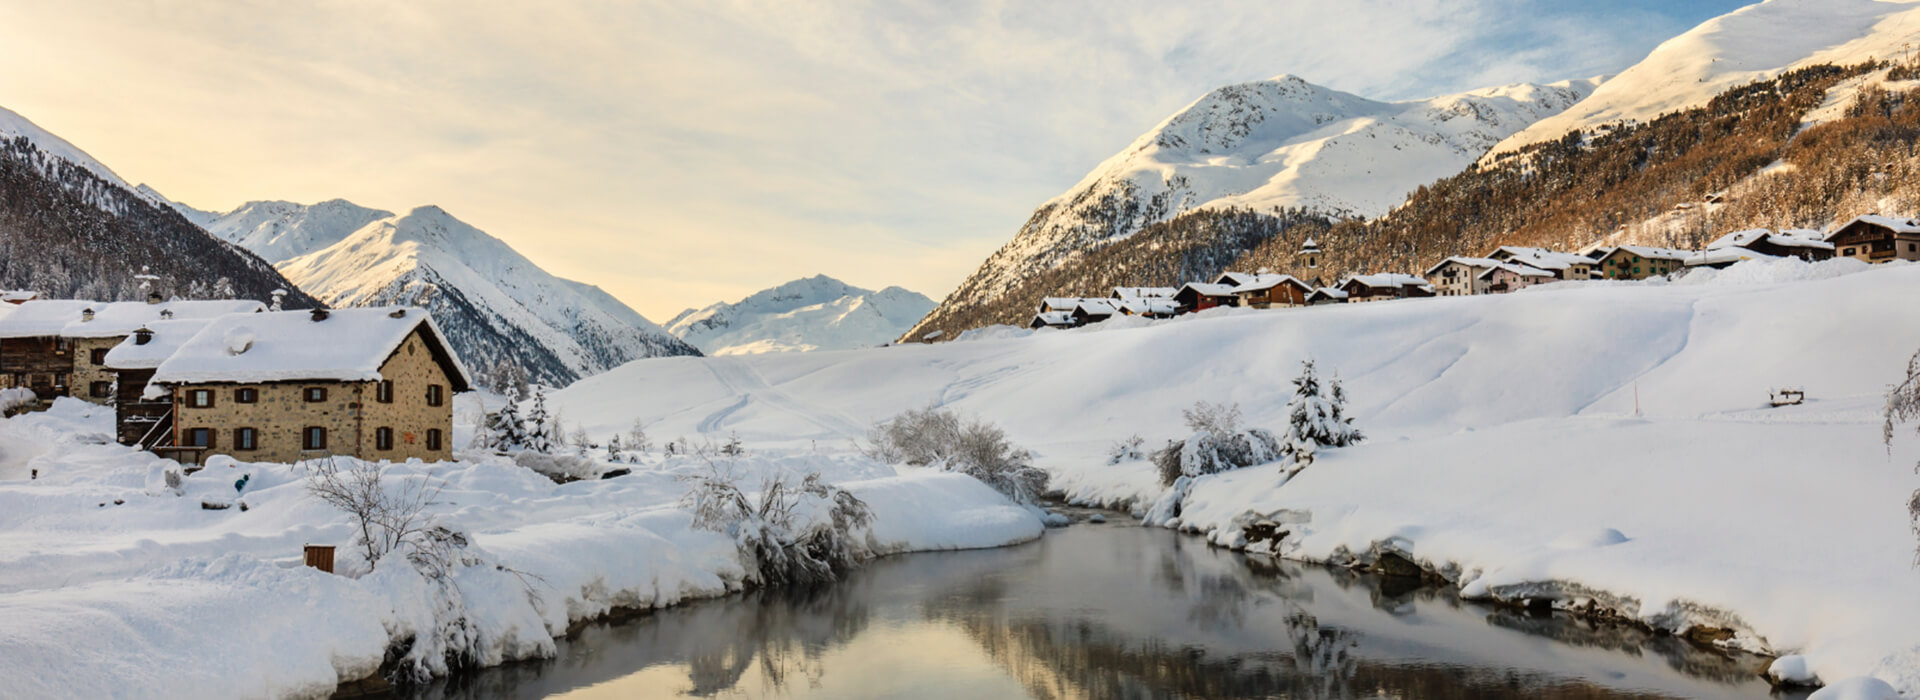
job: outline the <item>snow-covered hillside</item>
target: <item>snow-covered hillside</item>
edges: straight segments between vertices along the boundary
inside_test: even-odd
[[[1904,436],[1890,453],[1880,443],[1878,408],[1920,342],[1920,309],[1884,303],[1920,291],[1920,265],[1873,268],[1845,259],[1826,263],[1745,264],[1680,283],[1551,284],[1514,294],[1274,310],[1222,309],[1166,321],[1115,320],[1073,331],[1005,331],[992,338],[854,351],[672,359],[631,364],[559,391],[552,404],[602,438],[642,420],[656,439],[737,434],[753,445],[839,446],[900,411],[933,405],[977,415],[1004,427],[1075,499],[1140,505],[1162,490],[1151,463],[1107,464],[1108,446],[1137,434],[1151,447],[1187,434],[1180,412],[1199,400],[1237,402],[1251,426],[1281,428],[1298,361],[1311,356],[1342,379],[1367,443],[1330,452],[1284,487],[1272,466],[1207,477],[1193,489],[1188,526],[1225,529],[1246,512],[1291,510],[1297,557],[1338,560],[1391,548],[1446,572],[1474,595],[1556,599],[1567,605],[1596,597],[1649,624],[1676,630],[1698,625],[1728,628],[1738,644],[1779,654],[1802,653],[1828,681],[1871,671],[1912,692],[1920,689],[1920,611],[1906,510],[1920,444]],[[1767,408],[1770,388],[1803,385],[1805,405]]]
[[[902,335],[936,305],[930,298],[897,286],[876,291],[855,287],[822,274],[782,284],[753,294],[737,302],[713,304],[705,308],[685,310],[665,325],[669,333],[695,346],[707,355],[722,355],[815,350],[840,350],[883,345]]]
[[[1556,139],[1574,130],[1625,121],[1647,121],[1669,112],[1705,104],[1725,90],[1795,68],[1823,63],[1852,64],[1872,59],[1899,60],[1907,57],[1912,45],[1920,42],[1920,5],[1908,0],[1767,0],[1710,20],[1657,46],[1644,60],[1608,80],[1571,108],[1539,121],[1505,139],[1488,153],[1488,158],[1534,143]]]
[[[278,202],[253,202],[218,218],[208,228],[236,242],[294,256],[275,260],[275,268],[303,290],[333,306],[420,305],[429,309],[480,382],[496,385],[519,369],[534,381],[559,386],[635,359],[699,353],[599,289],[550,275],[503,242],[431,205],[398,216],[334,200],[308,206]]]
[[[1333,215],[1379,216],[1400,203],[1416,188],[1460,171],[1505,137],[1574,104],[1593,89],[1595,80],[1505,86],[1407,102],[1381,102],[1318,86],[1292,75],[1223,87],[1210,92],[1139,137],[1126,149],[1100,164],[1073,188],[1041,205],[1012,241],[992,255],[944,304],[967,305],[994,299],[1017,278],[1059,265],[1076,254],[1192,209],[1302,207]]]
[[[24,137],[47,155],[65,160],[86,170],[107,183],[144,196],[148,194],[145,190],[138,189],[124,181],[108,167],[66,140],[45,130],[24,117],[0,106],[0,138]]]

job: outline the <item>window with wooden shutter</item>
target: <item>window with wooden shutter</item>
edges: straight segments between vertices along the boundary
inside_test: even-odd
[[[323,427],[314,426],[303,429],[303,450],[325,450],[327,445],[327,430]]]
[[[385,451],[393,449],[394,443],[394,433],[392,427],[380,427],[375,429],[375,445],[377,450]]]

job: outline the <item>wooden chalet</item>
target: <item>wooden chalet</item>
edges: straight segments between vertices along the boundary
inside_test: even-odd
[[[1119,313],[1118,309],[1111,300],[1101,299],[1084,299],[1069,313],[1075,327],[1103,321]]]
[[[1262,309],[1275,308],[1288,308],[1306,305],[1306,297],[1313,291],[1310,285],[1290,275],[1270,273],[1257,273],[1253,279],[1234,288],[1233,293],[1236,297],[1238,306]]]
[[[1340,289],[1332,287],[1321,287],[1316,289],[1307,296],[1306,302],[1309,306],[1329,304],[1344,303],[1348,300],[1348,294]]]
[[[1178,288],[1172,287],[1114,287],[1109,298],[1114,299],[1144,299],[1161,298],[1170,299],[1178,292]]]
[[[1028,327],[1032,329],[1047,328],[1071,328],[1076,325],[1071,311],[1043,311],[1036,314],[1034,318],[1030,321]]]
[[[153,450],[174,446],[172,398],[157,387],[149,394],[150,381],[161,364],[210,322],[205,319],[161,321],[139,328],[105,355],[105,366],[115,373],[116,440],[122,444]]]
[[[44,401],[68,395],[70,380],[74,367],[72,341],[61,334],[66,325],[78,319],[83,311],[97,303],[83,300],[36,300],[22,303],[0,322],[0,381],[9,387],[28,387]]]
[[[1369,275],[1360,275],[1350,278],[1340,285],[1339,289],[1347,295],[1347,303],[1369,302],[1408,298],[1431,297],[1436,295],[1434,289],[1425,279],[1412,275],[1397,273],[1381,273]]]
[[[79,300],[40,300],[25,302],[0,321],[0,374],[9,385],[31,387],[43,400],[66,395],[102,404],[112,403],[114,374],[105,364],[105,355],[136,329],[152,323],[176,319],[206,319],[233,313],[264,311],[265,305],[257,301],[224,300],[162,301],[157,294],[142,302],[98,302]]]
[[[1833,245],[1837,256],[1851,257],[1871,263],[1879,263],[1894,260],[1920,260],[1920,220],[1894,218],[1869,214],[1859,216],[1836,228],[1824,237],[1824,241]]]
[[[1223,306],[1237,306],[1238,298],[1234,293],[1235,285],[1192,282],[1183,286],[1176,292],[1174,299],[1181,313],[1195,312]]]

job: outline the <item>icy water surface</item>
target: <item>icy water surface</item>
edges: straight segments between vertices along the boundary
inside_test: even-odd
[[[1727,657],[1670,637],[1657,638],[1626,629],[1465,603],[1447,591],[1249,557],[1211,548],[1197,538],[1123,523],[1083,524],[1049,532],[1040,542],[1004,549],[900,556],[875,561],[845,582],[816,590],[765,592],[685,605],[626,622],[593,625],[560,644],[558,659],[491,669],[428,689],[429,697],[486,698],[1099,698],[1766,698],[1771,690],[1754,675],[1757,657]]]

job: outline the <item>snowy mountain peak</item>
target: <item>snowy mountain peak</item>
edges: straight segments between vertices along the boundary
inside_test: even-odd
[[[1876,0],[1766,0],[1711,19],[1657,46],[1645,59],[1602,84],[1591,95],[1560,114],[1539,121],[1502,141],[1486,156],[1490,158],[1533,144],[1556,139],[1570,132],[1625,121],[1646,122],[1666,113],[1702,105],[1726,90],[1797,68],[1825,63],[1851,64],[1873,59],[1896,59],[1906,54],[1908,44],[1920,44],[1920,4]]]
[[[668,332],[712,355],[748,354],[766,352],[849,349],[885,344],[913,326],[935,305],[932,299],[893,285],[877,292],[852,286],[822,274],[785,283],[750,295],[739,301],[683,311],[667,324]]]
[[[143,195],[144,192],[127,183],[109,168],[69,142],[43,129],[16,112],[0,107],[0,138],[24,137],[45,153],[63,159],[81,167],[109,183]]]
[[[259,253],[299,287],[333,306],[421,305],[429,309],[482,383],[493,386],[522,377],[561,386],[637,358],[698,353],[599,288],[550,275],[499,239],[459,219],[437,205],[418,206],[398,215],[336,199],[309,205],[277,201],[250,202],[207,224],[209,232]]]

